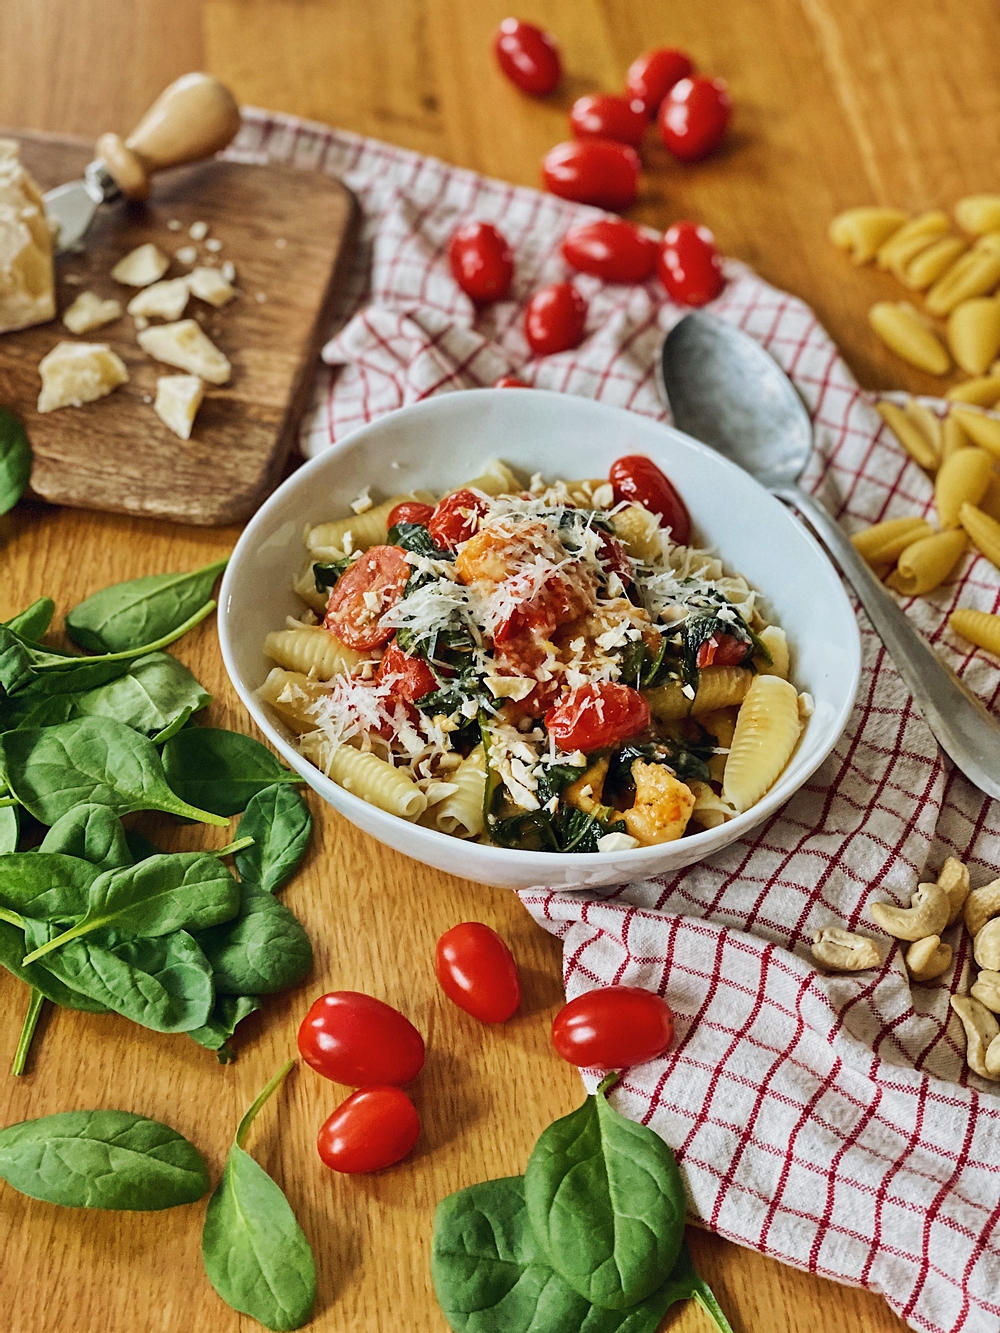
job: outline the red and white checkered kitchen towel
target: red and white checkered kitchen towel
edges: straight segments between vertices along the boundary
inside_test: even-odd
[[[862,614],[864,668],[857,706],[834,753],[806,786],[768,823],[709,860],[670,877],[599,891],[527,891],[520,896],[537,921],[563,941],[567,994],[610,982],[651,987],[670,998],[679,1034],[668,1056],[631,1071],[614,1095],[620,1110],[654,1127],[676,1149],[694,1220],[741,1244],[821,1275],[878,1290],[914,1329],[982,1333],[1000,1328],[1000,1100],[963,1065],[964,1036],[947,1000],[969,986],[970,946],[960,925],[948,931],[956,962],[940,982],[911,988],[896,947],[880,972],[829,978],[814,970],[808,949],[813,929],[831,923],[877,935],[867,910],[874,898],[901,903],[952,854],[970,863],[974,886],[994,878],[1000,859],[1000,810],[944,763],[908,692]],[[581,347],[558,356],[531,360],[522,330],[523,305],[537,285],[568,276],[557,247],[566,227],[597,212],[372,141],[271,114],[248,112],[234,153],[321,169],[345,179],[364,213],[358,254],[340,300],[339,323],[303,434],[303,452],[313,454],[384,412],[439,392],[486,385],[511,370],[535,385],[588,396],[667,420],[652,371],[663,334],[684,312],[664,300],[660,285],[606,286],[584,275],[575,279],[590,302],[589,335]],[[888,517],[931,511],[932,486],[887,431],[808,308],[733,262],[715,311],[755,335],[793,378],[813,414],[817,446],[807,481],[851,529]],[[995,611],[1000,603],[1000,575],[983,558],[970,555],[956,580],[906,608],[942,655],[991,706],[1000,693],[998,664],[951,634],[946,614],[959,604]],[[498,223],[516,253],[517,273],[510,299],[477,313],[450,277],[444,248],[455,223],[472,217]]]

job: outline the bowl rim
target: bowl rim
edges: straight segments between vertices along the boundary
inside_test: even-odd
[[[312,774],[336,787],[346,817],[356,824],[350,813],[353,808],[381,815],[409,828],[418,844],[427,840],[432,847],[475,844],[477,851],[503,859],[543,857],[564,866],[596,866],[603,857],[627,858],[635,868],[632,878],[641,877],[644,865],[662,861],[665,849],[682,845],[689,848],[717,841],[722,829],[728,834],[718,847],[709,846],[688,864],[694,864],[730,844],[786,804],[826,760],[843,733],[855,705],[861,677],[861,638],[856,615],[839,579],[838,591],[855,629],[850,641],[851,677],[843,701],[829,724],[829,734],[792,791],[779,795],[781,777],[757,803],[724,824],[672,842],[606,852],[554,852],[500,847],[464,839],[407,821],[382,810],[336,784],[283,736],[237,669],[229,628],[233,585],[239,565],[257,541],[272,512],[287,497],[335,464],[340,455],[400,416],[415,417],[451,410],[447,405],[470,395],[515,397],[572,403],[635,422],[637,413],[578,395],[528,387],[507,389],[481,388],[442,393],[396,409],[372,420],[304,462],[272,492],[252,516],[236,542],[223,575],[218,601],[217,628],[225,670],[251,718],[294,770],[312,786]],[[751,474],[700,441],[664,421],[639,416],[645,425],[658,427],[688,448],[711,457],[747,480],[765,495],[771,495]],[[837,568],[806,523],[787,514],[820,558]]]

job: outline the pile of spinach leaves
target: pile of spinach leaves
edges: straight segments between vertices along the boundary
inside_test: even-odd
[[[549,1126],[538,1140],[523,1176],[483,1182],[446,1197],[437,1207],[432,1242],[431,1273],[438,1301],[454,1333],[498,1333],[531,1328],[587,1329],[599,1333],[655,1333],[666,1309],[676,1301],[693,1298],[703,1306],[721,1333],[733,1332],[710,1287],[696,1274],[684,1240],[685,1197],[677,1165],[669,1146],[651,1130],[616,1113],[605,1095],[619,1075],[611,1074],[578,1110]]]
[[[117,1013],[155,1031],[184,1032],[227,1062],[236,1025],[261,1006],[261,996],[295,985],[312,967],[310,940],[293,914],[274,897],[306,852],[311,829],[309,809],[294,786],[301,780],[260,743],[237,732],[193,725],[192,718],[212,700],[189,670],[163,649],[213,611],[212,589],[225,560],[193,572],[145,577],[100,590],[66,614],[66,634],[88,654],[67,652],[43,643],[56,607],[45,597],[0,626],[0,964],[30,986],[30,1000],[12,1071],[21,1074],[44,1000],[79,1010]],[[220,852],[163,853],[121,820],[144,810],[222,826],[241,813],[234,841]],[[238,879],[222,861],[234,855]]]

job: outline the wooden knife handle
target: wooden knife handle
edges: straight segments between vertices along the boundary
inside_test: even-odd
[[[102,135],[97,143],[97,154],[123,193],[130,199],[140,200],[148,197],[151,174],[159,170],[209,157],[226,146],[236,134],[240,123],[239,108],[231,92],[216,79],[203,73],[189,73],[178,79],[163,91],[126,141],[113,132]]]

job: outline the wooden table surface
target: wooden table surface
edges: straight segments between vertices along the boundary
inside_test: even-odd
[[[829,217],[843,206],[879,201],[913,209],[950,205],[961,193],[995,189],[1000,105],[1000,46],[990,0],[907,0],[724,0],[712,5],[653,4],[639,0],[522,0],[516,11],[558,33],[568,74],[560,91],[542,102],[524,98],[499,77],[489,37],[508,8],[499,0],[135,0],[6,0],[0,7],[0,124],[88,134],[128,129],[167,81],[195,67],[225,79],[242,101],[286,110],[392,141],[517,183],[536,184],[540,155],[566,134],[565,109],[582,92],[617,89],[633,56],[657,43],[685,46],[701,67],[728,79],[736,105],[733,129],[721,154],[697,167],[680,166],[650,140],[637,218],[659,225],[686,215],[710,224],[724,249],[812,304],[864,384],[929,389],[937,384],[883,353],[866,327],[868,305],[900,290],[884,275],[851,268],[824,239]],[[121,1106],[165,1119],[198,1142],[217,1172],[242,1110],[293,1048],[297,1023],[313,995],[332,988],[363,988],[405,1009],[429,1038],[429,1061],[414,1090],[425,1131],[413,1158],[383,1175],[350,1180],[325,1171],[311,1146],[317,1126],[339,1100],[341,1091],[301,1066],[257,1123],[249,1146],[285,1188],[316,1250],[320,1278],[315,1330],[445,1329],[427,1276],[431,1218],[441,1196],[474,1180],[519,1172],[540,1129],[581,1101],[578,1077],[550,1053],[547,1024],[561,1001],[558,945],[532,923],[511,894],[431,872],[373,842],[316,801],[316,835],[307,864],[285,893],[315,942],[316,970],[306,986],[270,1002],[227,1069],[185,1039],[146,1032],[119,1019],[55,1012],[45,1018],[27,1078],[7,1078],[26,998],[20,983],[0,976],[0,1123],[88,1105]],[[14,1333],[214,1333],[258,1327],[217,1300],[201,1270],[198,1241],[202,1205],[149,1216],[61,1211],[0,1188],[0,1263],[6,1275],[3,1324]],[[197,566],[229,550],[237,530],[194,530],[96,513],[23,505],[1,521],[0,618],[46,592],[64,609],[98,587],[143,573]],[[697,1231],[691,1248],[737,1329],[882,1332],[902,1327],[878,1297],[793,1270]],[[518,1018],[499,1030],[481,1027],[440,998],[431,971],[434,941],[447,926],[471,917],[504,933],[520,961],[527,994]],[[203,624],[176,649],[216,696],[207,720],[240,729],[250,724],[224,674],[213,627]],[[683,1333],[708,1326],[701,1312],[674,1307],[665,1322]],[[165,829],[161,837],[183,847],[204,839],[204,829]]]

